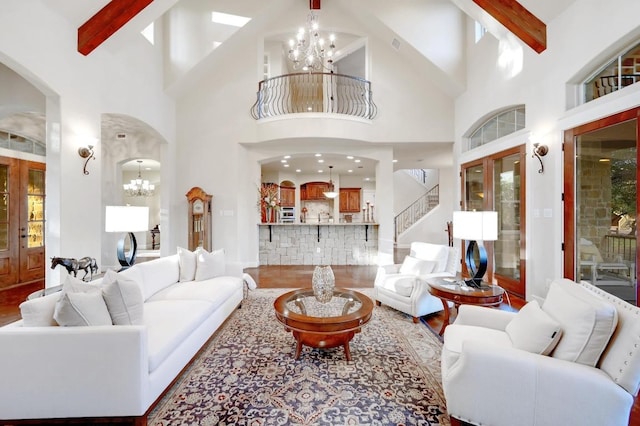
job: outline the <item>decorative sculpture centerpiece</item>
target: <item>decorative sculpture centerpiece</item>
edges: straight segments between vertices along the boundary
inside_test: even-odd
[[[331,268],[328,264],[327,266],[316,266],[313,273],[312,282],[312,287],[315,298],[322,303],[327,303],[332,299],[335,286],[335,277]]]

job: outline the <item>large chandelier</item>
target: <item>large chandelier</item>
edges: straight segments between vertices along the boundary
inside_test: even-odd
[[[315,71],[325,69],[332,71],[333,56],[335,49],[335,35],[331,33],[328,37],[328,45],[326,40],[320,35],[318,19],[317,15],[311,10],[307,18],[306,27],[300,27],[295,39],[289,39],[289,47],[288,58],[292,62],[294,70]]]
[[[137,179],[131,180],[129,184],[124,184],[123,188],[127,196],[134,197],[145,197],[152,196],[154,193],[155,187],[152,183],[151,185],[148,180],[143,180],[141,176],[141,166],[142,160],[136,160],[138,164],[138,168],[139,170]]]

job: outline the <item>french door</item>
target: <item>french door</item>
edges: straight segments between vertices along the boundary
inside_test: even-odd
[[[640,108],[636,108],[565,131],[564,220],[564,273],[566,277],[577,280],[584,280],[635,305],[638,301],[637,278],[637,240],[636,223],[638,216],[637,184],[639,175],[637,170]]]
[[[463,210],[489,211],[498,211],[498,239],[492,243],[485,243],[489,260],[487,280],[496,283],[515,295],[525,297],[525,229],[525,145],[497,153],[479,160],[461,165],[464,200],[460,203]]]
[[[45,164],[5,157],[0,157],[0,289],[11,287],[18,284],[44,279],[45,265],[45,249],[44,245],[45,223]]]

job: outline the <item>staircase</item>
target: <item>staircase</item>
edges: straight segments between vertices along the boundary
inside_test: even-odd
[[[423,217],[435,207],[439,204],[439,185],[436,185],[395,217],[394,222],[394,241],[397,242],[398,236],[405,231]]]

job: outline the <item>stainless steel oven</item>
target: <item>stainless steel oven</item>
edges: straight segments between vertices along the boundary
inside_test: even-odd
[[[280,222],[285,223],[291,223],[295,222],[295,208],[293,207],[281,207],[280,210]]]

